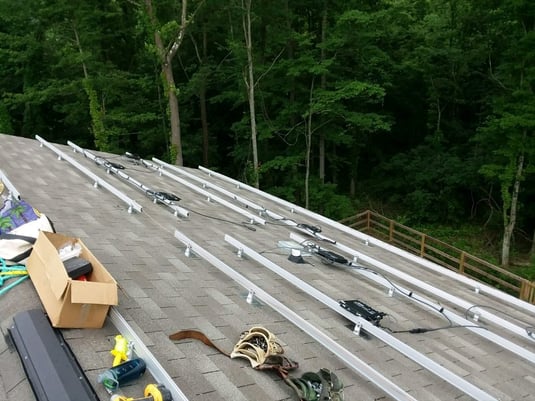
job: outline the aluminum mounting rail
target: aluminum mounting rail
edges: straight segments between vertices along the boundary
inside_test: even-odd
[[[104,158],[96,156],[90,152],[82,148],[70,141],[67,141],[68,145],[76,152],[80,153],[94,162],[99,165],[105,167],[108,173],[112,173],[140,189],[147,195],[154,191],[140,182],[126,174],[109,162]],[[157,199],[153,194],[152,196],[154,204],[158,202],[173,210],[175,216],[180,215],[184,217],[189,217],[189,211],[165,199]]]
[[[21,199],[21,195],[1,169],[0,171],[0,181],[4,184],[8,191],[8,195],[9,199],[13,200],[14,199],[20,200]]]
[[[369,380],[396,400],[401,401],[416,401],[416,399],[353,354],[343,347],[322,331],[307,321],[259,287],[239,273],[207,251],[192,241],[177,229],[174,236],[185,245],[193,252],[207,261],[245,288],[277,312],[301,329],[305,333],[317,341],[340,359],[356,372]],[[493,399],[487,398],[488,401]]]
[[[108,316],[111,322],[126,339],[134,344],[134,350],[137,355],[144,360],[149,371],[157,382],[164,385],[170,392],[174,401],[188,401],[188,399],[167,372],[153,355],[133,329],[115,307],[112,306]]]
[[[485,310],[483,306],[474,305],[456,296],[427,283],[419,279],[390,266],[371,257],[365,255],[337,242],[333,246],[355,257],[360,261],[362,261],[389,273],[401,279],[414,285],[419,288],[440,298],[452,303],[465,310],[471,310],[478,313],[481,317],[511,332],[531,341],[535,340],[527,330],[512,323],[492,313]],[[292,233],[289,237],[296,241],[301,238]]]
[[[152,160],[157,163],[163,167],[171,170],[182,175],[187,177],[191,180],[197,181],[204,187],[212,189],[221,193],[253,210],[255,210],[261,213],[265,211],[265,208],[247,199],[237,195],[220,187],[198,177],[188,172],[183,169],[165,162],[153,157]]]
[[[128,205],[128,213],[132,213],[132,211],[142,212],[142,207],[137,202],[126,195],[98,176],[69,156],[36,134],[35,138],[40,142],[41,146],[44,146],[53,151],[57,155],[59,160],[65,160],[94,181],[94,186],[96,189],[99,185],[123,201]]]
[[[498,400],[490,395],[421,353],[364,319],[355,315],[341,307],[337,301],[327,296],[318,290],[245,245],[240,242],[229,235],[225,235],[225,241],[234,246],[241,252],[285,279],[298,288],[354,323],[399,352],[454,386],[473,398],[480,401],[485,401]]]
[[[360,274],[394,292],[399,292],[406,297],[418,303],[424,307],[432,310],[436,312],[441,310],[444,315],[453,322],[460,326],[464,326],[468,330],[514,353],[524,359],[535,364],[535,354],[527,349],[518,345],[511,341],[488,330],[482,326],[477,326],[471,321],[465,318],[447,310],[441,305],[436,303],[431,300],[419,295],[408,289],[396,283],[394,288],[391,282],[384,277],[375,273],[368,268],[360,268],[356,265],[352,264],[345,267],[352,267],[355,272]],[[291,239],[301,244],[308,242],[305,238],[293,233],[290,235]]]
[[[293,213],[297,212],[317,220],[331,227],[341,231],[362,241],[367,244],[374,245],[405,258],[427,268],[449,277],[462,283],[473,289],[477,289],[482,294],[486,294],[535,314],[535,305],[531,304],[486,284],[438,265],[430,261],[388,244],[369,235],[363,233],[309,210],[274,196],[258,189],[216,172],[199,165],[199,169],[209,175],[233,184],[238,188],[242,188],[261,196],[287,208]]]
[[[156,170],[167,177],[172,179],[181,184],[201,194],[210,200],[211,199],[220,204],[238,213],[243,215],[248,218],[251,222],[255,222],[262,225],[266,224],[265,220],[217,196],[169,172],[164,168],[160,165],[156,165],[146,160],[141,160],[145,165]]]

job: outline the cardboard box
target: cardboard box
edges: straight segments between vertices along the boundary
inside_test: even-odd
[[[70,237],[57,233],[41,231],[26,264],[27,270],[53,326],[60,328],[102,328],[110,306],[118,304],[118,294],[116,281],[83,243],[80,239]],[[86,281],[74,280],[69,277],[63,263],[60,258],[58,250],[70,243],[71,244],[79,243],[82,249],[80,256],[90,261],[92,266],[92,271],[88,276]]]

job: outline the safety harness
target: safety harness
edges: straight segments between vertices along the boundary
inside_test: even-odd
[[[334,373],[324,367],[317,372],[307,372],[298,378],[292,376],[288,373],[298,368],[299,363],[285,356],[283,347],[277,337],[263,326],[255,326],[241,333],[238,341],[230,354],[215,344],[202,332],[195,330],[182,330],[168,336],[174,341],[186,339],[196,339],[213,348],[231,358],[242,358],[247,359],[254,370],[274,370],[281,376],[285,383],[294,390],[300,401],[343,401],[343,383]]]

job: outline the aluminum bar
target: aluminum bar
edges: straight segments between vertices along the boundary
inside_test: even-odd
[[[247,217],[251,221],[263,225],[267,224],[265,220],[239,207],[234,204],[223,199],[177,176],[167,171],[163,168],[143,159],[143,163],[147,166],[152,168],[156,170],[160,173],[189,188],[199,193],[204,196],[208,199],[211,199],[220,204],[234,211]]]
[[[11,199],[15,199],[20,200],[21,198],[20,194],[15,187],[1,169],[0,172],[0,180],[5,186],[8,190],[8,197]]]
[[[94,181],[95,186],[101,186],[123,201],[129,206],[128,211],[130,213],[134,210],[138,212],[142,212],[142,207],[137,202],[130,198],[107,182],[99,177],[95,174],[66,154],[39,136],[37,135],[34,137],[44,146],[51,150],[58,155],[58,158],[65,160],[75,167]]]
[[[410,283],[423,290],[447,301],[452,303],[465,310],[473,310],[476,308],[481,317],[505,329],[526,339],[533,341],[534,339],[525,329],[487,311],[483,308],[472,304],[456,296],[431,285],[417,278],[403,272],[373,258],[365,255],[337,242],[333,246],[347,253],[355,256],[360,260],[389,273],[405,281]],[[292,232],[289,237],[296,241],[299,237]]]
[[[204,187],[212,189],[221,193],[232,199],[233,199],[251,209],[256,210],[259,212],[264,212],[265,208],[255,203],[237,195],[220,187],[198,177],[188,172],[183,169],[165,162],[154,157],[151,160],[159,164],[162,168],[166,168],[178,173],[200,183]]]
[[[231,178],[201,166],[198,168],[209,175],[233,184],[237,187],[245,189],[290,209],[292,213],[297,211],[302,214],[315,219],[333,228],[343,232],[367,243],[381,248],[405,258],[427,268],[465,284],[472,288],[478,288],[481,294],[486,294],[500,300],[535,314],[535,305],[531,304],[488,285],[438,265],[432,262],[386,243],[371,236],[363,233],[323,216],[279,198]]]
[[[82,148],[70,141],[68,141],[68,145],[72,147],[76,151],[93,161],[97,164],[106,168],[107,172],[115,174],[124,180],[134,185],[143,191],[148,196],[152,197],[154,203],[161,203],[173,210],[175,215],[181,215],[184,217],[189,217],[189,211],[179,206],[168,200],[157,198],[152,190],[148,187],[115,167],[104,158],[96,156],[90,152]]]
[[[239,249],[245,254],[291,283],[300,290],[305,292],[317,300],[343,316],[354,323],[360,325],[366,331],[428,370],[472,397],[477,400],[484,401],[498,400],[479,388],[470,383],[421,353],[364,319],[355,315],[341,307],[337,301],[327,296],[307,283],[285,270],[268,259],[240,242],[229,235],[225,235],[225,240],[232,245]]]
[[[113,305],[110,309],[108,316],[110,320],[117,329],[126,339],[134,344],[134,350],[137,355],[145,361],[148,369],[154,378],[159,384],[163,384],[170,392],[174,401],[187,401],[189,400],[150,351],[133,329]]]
[[[530,362],[535,364],[535,354],[525,348],[520,346],[509,340],[492,332],[481,326],[477,326],[474,322],[447,310],[441,305],[431,300],[419,295],[408,289],[396,283],[394,288],[391,282],[384,277],[375,273],[368,268],[360,268],[351,263],[350,267],[353,267],[354,271],[383,286],[388,289],[399,292],[403,295],[412,300],[419,303],[426,308],[436,312],[442,310],[441,313],[453,322],[460,326],[464,326],[468,330],[514,353],[518,356]],[[308,241],[304,238],[292,233],[291,239],[301,244]]]
[[[185,245],[191,249],[195,254],[203,258],[249,291],[254,291],[254,295],[302,330],[305,333],[317,341],[339,358],[357,373],[369,380],[396,400],[401,401],[416,401],[416,399],[385,377],[339,344],[330,337],[297,314],[239,273],[207,251],[192,241],[177,229],[174,236]]]

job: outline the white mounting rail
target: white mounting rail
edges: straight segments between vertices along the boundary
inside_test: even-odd
[[[419,303],[424,307],[432,310],[436,312],[442,309],[442,313],[453,322],[461,326],[466,326],[465,328],[482,337],[514,353],[522,358],[527,360],[532,363],[535,363],[535,354],[525,348],[518,345],[511,341],[488,330],[482,326],[478,326],[473,322],[447,310],[443,306],[421,296],[408,289],[406,289],[397,283],[394,289],[391,283],[384,277],[373,272],[368,268],[360,268],[356,265],[354,271],[383,286],[394,291],[399,291],[408,298]],[[308,242],[305,238],[291,232],[290,238],[300,244]],[[409,292],[412,295],[408,296]]]
[[[535,305],[529,303],[517,298],[486,284],[438,265],[430,261],[393,246],[349,227],[306,209],[276,197],[258,189],[242,183],[236,180],[201,166],[198,168],[209,175],[233,184],[238,188],[242,188],[261,196],[287,208],[293,213],[297,211],[302,214],[315,219],[331,227],[341,231],[367,243],[381,248],[405,258],[422,266],[449,277],[466,285],[471,289],[477,288],[480,293],[484,293],[488,295],[528,311],[535,314]]]
[[[355,315],[341,307],[337,301],[332,299],[302,280],[290,273],[232,237],[225,234],[225,240],[243,253],[285,279],[298,288],[354,323],[361,326],[366,331],[436,375],[477,400],[484,401],[498,400],[490,395],[421,353],[364,319]]]
[[[431,285],[419,279],[392,267],[371,257],[365,255],[337,242],[334,246],[339,249],[358,258],[358,260],[362,261],[389,273],[403,280],[412,284],[421,289],[438,297],[454,304],[465,310],[473,310],[477,307],[477,311],[481,317],[489,321],[526,339],[533,341],[535,339],[530,336],[526,329],[518,326],[485,310],[483,306],[479,307],[449,293]],[[290,238],[294,239],[299,237],[291,232]]]
[[[395,399],[399,401],[416,401],[416,399],[354,355],[335,341],[330,337],[307,321],[259,287],[204,249],[192,241],[177,229],[174,236],[185,245],[193,252],[207,261],[248,290],[254,292],[254,295],[260,299],[299,328],[305,333],[316,340],[344,362],[352,369],[373,383]],[[487,398],[488,401],[493,399]]]
[[[20,200],[21,198],[20,194],[15,187],[1,169],[0,172],[0,180],[5,186],[8,190],[8,197],[11,199],[15,199]]]
[[[264,212],[266,209],[248,200],[222,188],[198,177],[178,167],[165,162],[153,157],[152,160],[157,163],[164,167],[180,174],[187,177],[191,180],[197,181],[204,187],[212,189],[221,193],[235,200],[244,205],[248,208],[250,208],[259,212]]]
[[[207,198],[219,203],[236,212],[245,216],[250,220],[262,225],[266,224],[265,220],[251,213],[246,211],[239,207],[187,181],[165,170],[162,165],[159,166],[145,160],[141,160],[145,165],[152,168],[156,170],[160,173],[201,194]]]
[[[72,147],[74,151],[79,153],[93,161],[97,164],[106,168],[108,173],[112,173],[118,176],[128,182],[134,185],[140,189],[146,194],[150,193],[152,190],[140,182],[123,172],[119,169],[113,166],[108,162],[104,158],[96,156],[90,152],[82,148],[70,141],[68,141],[68,145]],[[173,210],[175,215],[181,215],[185,217],[189,217],[189,211],[169,201],[163,200],[157,200],[154,196],[154,203],[158,202],[163,204]]]
[[[112,306],[108,316],[110,320],[118,330],[126,339],[134,344],[134,350],[137,355],[144,360],[149,371],[157,382],[164,385],[170,392],[174,401],[188,401],[188,399],[167,372],[161,365],[134,330],[127,322],[114,306]]]
[[[35,138],[41,143],[41,146],[45,146],[58,155],[58,159],[60,160],[64,159],[94,181],[94,187],[102,186],[117,197],[125,202],[129,206],[128,211],[130,214],[134,210],[138,212],[142,212],[142,207],[138,203],[121,192],[104,180],[99,177],[95,174],[66,154],[36,134]]]

